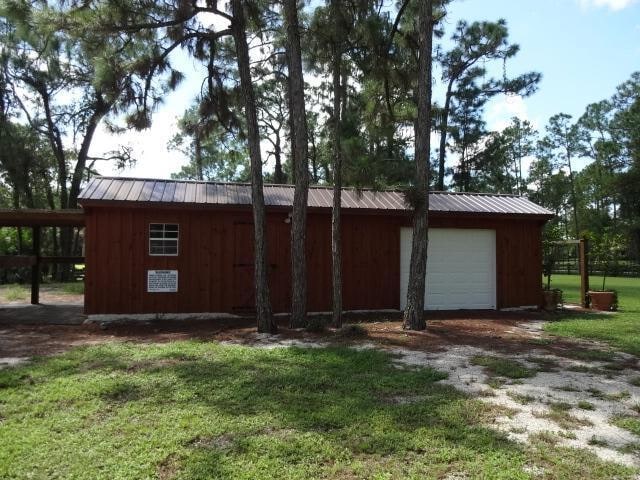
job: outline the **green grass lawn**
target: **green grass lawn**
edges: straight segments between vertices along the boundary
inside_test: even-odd
[[[8,301],[26,301],[30,296],[30,290],[26,286],[17,284],[11,284],[7,285],[0,285],[0,298],[4,298]]]
[[[51,292],[60,295],[82,295],[84,292],[84,284],[81,280],[76,282],[58,283],[41,283],[41,292]],[[5,299],[8,301],[28,301],[30,298],[30,284],[6,284],[4,285],[0,285],[0,300]]]
[[[594,314],[578,315],[572,314],[563,316],[558,321],[547,324],[546,330],[551,333],[564,336],[593,339],[605,341],[618,349],[640,356],[640,279],[634,278],[611,277],[607,279],[606,287],[617,291],[620,311],[614,314]],[[562,289],[565,301],[578,303],[580,298],[579,289],[579,277],[572,275],[552,275],[552,288]],[[601,288],[602,277],[591,277],[589,282],[593,288]]]
[[[532,471],[543,469],[545,478],[631,478],[636,473],[627,468],[602,462],[589,452],[559,448],[542,437],[526,446],[511,442],[488,426],[498,409],[466,396],[438,382],[446,375],[429,369],[396,369],[390,356],[377,350],[280,348],[271,350],[196,341],[157,344],[114,343],[75,349],[56,357],[37,359],[30,365],[0,370],[0,478],[129,479],[161,478],[196,479],[303,479],[324,478],[343,479],[440,478],[456,474],[458,478],[524,479],[533,477]]]

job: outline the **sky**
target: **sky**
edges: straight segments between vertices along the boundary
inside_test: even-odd
[[[506,19],[512,43],[520,44],[520,53],[507,64],[507,74],[513,76],[529,71],[542,72],[542,79],[537,93],[527,98],[500,96],[486,106],[485,117],[490,130],[499,130],[505,127],[512,116],[531,121],[538,130],[543,130],[548,118],[561,111],[579,118],[587,104],[611,97],[617,85],[628,79],[633,72],[640,69],[640,0],[454,0],[448,8],[445,30],[448,37],[460,19],[469,21]],[[167,150],[166,144],[176,132],[176,122],[198,93],[202,77],[197,66],[186,56],[182,55],[174,59],[187,77],[177,90],[171,93],[154,115],[152,128],[140,132],[128,132],[122,135],[111,135],[102,127],[94,139],[91,154],[97,155],[116,148],[118,144],[130,145],[137,160],[135,166],[122,171],[117,171],[105,165],[99,167],[100,173],[140,177],[167,178],[189,160],[178,152]],[[435,90],[434,101],[439,101],[442,92]]]

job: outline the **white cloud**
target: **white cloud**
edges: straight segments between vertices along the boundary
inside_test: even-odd
[[[142,131],[127,129],[123,134],[117,135],[111,133],[102,125],[96,133],[91,148],[91,154],[97,157],[109,151],[117,150],[119,145],[132,147],[132,155],[136,162],[134,166],[119,172],[114,165],[98,162],[97,169],[102,175],[115,175],[154,178],[169,178],[171,173],[177,173],[189,160],[186,156],[177,151],[167,151],[167,143],[178,132],[177,121],[191,104],[199,92],[203,76],[199,66],[183,51],[179,51],[172,58],[174,65],[185,74],[185,79],[176,90],[166,95],[164,101],[152,115],[152,124],[150,128]],[[123,124],[122,118],[115,123]]]
[[[528,120],[536,130],[540,130],[540,123],[536,118],[531,118],[524,98],[518,95],[503,95],[492,100],[489,104],[486,111],[485,118],[489,131],[502,131],[510,124],[513,117],[518,117],[521,121]],[[523,172],[528,172],[532,163],[535,159],[534,155],[523,158],[522,162]]]
[[[100,155],[108,151],[116,150],[119,145],[124,145],[132,148],[132,155],[137,161],[135,165],[122,171],[116,170],[115,165],[98,162],[97,168],[100,173],[106,175],[115,175],[154,178],[169,178],[170,174],[179,171],[182,165],[188,164],[188,160],[181,152],[167,150],[167,142],[177,133],[176,118],[176,112],[164,110],[154,115],[152,127],[142,131],[127,130],[124,134],[116,135],[110,134],[104,127],[100,129],[92,143],[91,151],[92,155]]]
[[[638,0],[578,0],[579,5],[584,9],[593,8],[600,8],[604,7],[609,9],[613,11],[619,11],[624,9],[638,2]]]
[[[487,107],[485,118],[489,130],[494,131],[502,131],[510,124],[513,117],[517,117],[521,120],[527,120],[532,121],[529,118],[527,106],[523,98],[518,95],[503,95],[492,100]]]

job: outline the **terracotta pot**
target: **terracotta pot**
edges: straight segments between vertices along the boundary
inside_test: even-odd
[[[591,302],[591,307],[596,310],[603,311],[610,311],[615,301],[615,292],[609,291],[588,291]]]
[[[556,310],[558,306],[560,299],[560,293],[556,290],[543,290],[543,306],[544,310],[551,311]]]

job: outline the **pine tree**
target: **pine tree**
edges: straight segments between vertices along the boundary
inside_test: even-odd
[[[574,232],[573,231],[574,238],[581,234],[581,225],[579,219],[578,199],[575,181],[575,169],[574,162],[581,154],[584,150],[585,137],[576,124],[572,123],[572,119],[571,115],[561,113],[551,117],[546,128],[546,135],[542,141],[546,148],[555,155],[559,167],[563,168],[567,168],[567,172],[570,189],[570,200],[572,208],[572,212]]]
[[[426,0],[420,4],[418,21],[419,43],[417,104],[417,119],[415,129],[415,160],[416,168],[415,193],[412,198],[413,208],[413,228],[412,245],[406,307],[404,313],[403,328],[413,330],[424,330],[426,326],[424,315],[424,307],[428,241],[429,175],[431,122],[432,110],[431,100],[432,94],[432,48],[434,24],[434,9],[433,0]]]
[[[157,59],[163,68],[148,72],[146,62],[151,57],[157,58],[153,43],[146,38],[134,35],[127,39],[116,36],[105,38],[98,29],[93,28],[97,18],[94,11],[78,9],[73,3],[21,2],[5,2],[0,10],[1,33],[3,48],[7,60],[5,72],[21,98],[18,104],[31,128],[47,139],[56,167],[58,206],[63,209],[76,208],[81,185],[93,161],[116,160],[120,166],[130,161],[127,150],[114,152],[98,157],[90,155],[93,140],[99,125],[110,116],[126,113],[131,125],[145,128],[148,124],[148,113],[155,105],[159,90],[168,91],[176,87],[182,77],[167,64]],[[72,228],[64,228],[60,232],[61,255],[72,256],[74,247]],[[61,279],[67,279],[71,269],[62,268]]]
[[[287,37],[287,48],[289,64],[289,98],[291,109],[289,113],[293,129],[293,149],[292,154],[295,179],[294,199],[291,226],[292,297],[291,314],[290,324],[292,328],[306,326],[307,302],[306,236],[307,204],[309,180],[308,155],[308,138],[305,105],[304,82],[302,68],[302,56],[300,42],[300,30],[298,16],[298,0],[284,0],[284,12]]]
[[[506,147],[516,179],[516,184],[515,193],[519,195],[526,195],[527,189],[523,169],[523,160],[535,153],[535,141],[537,137],[537,133],[529,121],[514,117],[509,125],[501,132],[500,136]]]
[[[251,169],[251,185],[254,228],[254,269],[256,316],[258,331],[266,333],[277,333],[277,325],[273,319],[269,294],[267,252],[266,216],[263,187],[263,179],[259,129],[255,96],[250,68],[250,58],[246,35],[247,27],[245,16],[246,1],[240,0],[231,0],[232,21],[231,28],[235,44],[237,65],[240,79],[240,87],[245,103],[244,107],[246,119],[247,139]]]
[[[460,99],[474,95],[479,109],[491,97],[500,93],[507,93],[527,96],[534,93],[541,78],[540,73],[530,72],[511,79],[506,78],[485,80],[486,71],[485,62],[495,60],[505,62],[517,54],[519,47],[508,43],[508,31],[505,20],[494,22],[476,22],[469,24],[465,21],[460,21],[452,38],[455,46],[449,51],[440,55],[438,59],[443,68],[443,80],[446,84],[444,105],[440,113],[439,126],[440,141],[439,145],[438,174],[436,189],[444,190],[447,137],[450,132],[449,117],[456,99]]]
[[[180,171],[172,174],[172,178],[194,180],[238,182],[249,182],[250,176],[249,158],[246,142],[240,133],[239,129],[226,127],[215,119],[203,117],[198,108],[200,103],[199,99],[194,106],[187,110],[178,122],[178,131],[170,140],[167,145],[167,149],[181,152],[184,156],[190,159],[189,163],[183,166]]]

